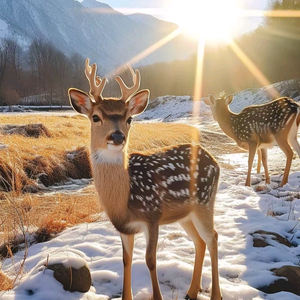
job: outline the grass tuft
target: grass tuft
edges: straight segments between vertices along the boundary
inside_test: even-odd
[[[9,290],[13,288],[13,280],[12,280],[8,277],[2,272],[0,270],[0,291],[5,291]]]

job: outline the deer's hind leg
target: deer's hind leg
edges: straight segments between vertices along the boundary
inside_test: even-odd
[[[275,137],[277,143],[281,150],[285,153],[286,157],[286,165],[282,181],[280,185],[281,186],[285,185],[288,181],[288,178],[292,161],[293,156],[293,152],[284,134],[277,134]]]
[[[197,295],[200,290],[201,292],[201,282],[202,270],[204,258],[205,253],[206,245],[202,238],[200,236],[192,221],[190,220],[180,223],[183,228],[192,240],[195,246],[195,258],[194,269],[192,278],[190,286],[185,299],[197,299]]]
[[[152,284],[153,295],[151,299],[154,300],[163,300],[160,289],[157,274],[156,264],[157,262],[156,258],[157,246],[159,229],[158,228],[158,224],[152,224],[152,226],[148,228],[148,232],[145,233],[146,237],[147,246],[146,247],[146,263],[149,270]]]
[[[294,123],[292,126],[288,136],[288,141],[289,143],[292,147],[297,153],[300,158],[300,146],[297,139],[298,128],[299,124],[297,126],[297,123]],[[300,119],[300,114],[299,117]]]
[[[214,229],[213,212],[213,208],[203,210],[202,208],[199,212],[195,212],[191,215],[191,219],[199,235],[203,240],[207,246],[210,254],[211,261],[212,281],[211,300],[220,300],[222,299],[219,282],[218,259],[218,233]]]

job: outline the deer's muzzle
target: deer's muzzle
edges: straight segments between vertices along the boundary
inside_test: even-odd
[[[123,133],[119,132],[116,132],[112,133],[109,137],[109,143],[116,145],[120,145],[124,143],[125,143],[125,135]]]

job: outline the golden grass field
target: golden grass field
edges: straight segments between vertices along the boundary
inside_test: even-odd
[[[44,191],[35,190],[35,193],[27,193],[34,190],[25,187],[37,185],[37,179],[34,175],[44,173],[50,176],[53,183],[57,182],[61,184],[70,176],[77,178],[81,176],[74,171],[68,170],[73,167],[68,160],[66,153],[78,149],[87,155],[77,163],[81,164],[80,169],[87,169],[90,134],[88,118],[78,115],[55,116],[33,115],[6,115],[0,117],[0,127],[6,124],[17,125],[42,123],[47,129],[50,136],[30,137],[17,134],[5,134],[0,131],[0,143],[8,147],[0,149],[0,175],[10,182],[11,191],[0,190],[0,258],[11,257],[20,243],[24,243],[24,237],[26,233],[34,234],[36,242],[45,241],[66,228],[80,223],[97,221],[101,209],[94,188],[92,184],[85,188],[79,193],[48,193]],[[200,136],[196,128],[184,124],[172,123],[137,123],[132,126],[128,148],[128,152],[153,150],[167,146],[194,141],[199,141],[216,153],[220,150],[218,139],[224,139],[224,136],[213,136],[211,132]],[[6,276],[0,272],[0,291],[13,287],[11,280],[5,280],[1,276]]]

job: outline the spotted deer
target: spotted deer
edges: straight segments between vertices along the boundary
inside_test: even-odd
[[[248,164],[248,171],[245,185],[250,187],[251,171],[256,150],[258,152],[259,162],[258,171],[260,168],[260,156],[265,172],[265,177],[266,183],[270,183],[270,177],[268,172],[267,159],[267,149],[277,144],[286,156],[286,164],[284,174],[280,186],[287,184],[293,155],[293,151],[291,145],[300,157],[300,147],[297,140],[297,134],[300,121],[300,105],[292,99],[285,97],[279,98],[265,104],[259,105],[255,105],[244,108],[239,114],[234,113],[229,109],[229,105],[233,100],[233,95],[216,98],[212,95],[207,98],[203,98],[204,102],[211,107],[212,114],[214,119],[218,122],[220,127],[226,135],[235,140],[238,146],[249,151]]]
[[[190,286],[185,299],[196,299],[201,287],[200,283],[205,250],[207,245],[211,259],[212,281],[211,300],[221,300],[221,294],[219,285],[217,233],[214,229],[214,205],[219,176],[219,166],[212,156],[199,145],[185,144],[166,148],[158,152],[146,154],[138,153],[127,154],[126,147],[128,141],[132,118],[142,113],[147,107],[150,94],[149,90],[139,90],[140,82],[140,74],[138,70],[134,71],[130,68],[134,84],[130,89],[118,75],[116,79],[120,86],[122,94],[121,99],[111,98],[103,98],[102,93],[107,79],[96,76],[96,64],[90,66],[87,58],[85,72],[90,84],[90,90],[89,94],[74,88],[69,89],[69,96],[71,104],[76,111],[87,116],[91,123],[91,159],[94,181],[100,202],[113,225],[120,233],[123,251],[123,262],[124,270],[122,300],[132,300],[131,281],[131,270],[134,242],[134,235],[140,232],[144,232],[146,239],[146,263],[149,270],[152,283],[152,300],[162,300],[156,268],[157,263],[156,258],[157,245],[160,225],[179,222],[192,240],[195,246],[195,259],[194,270]]]

